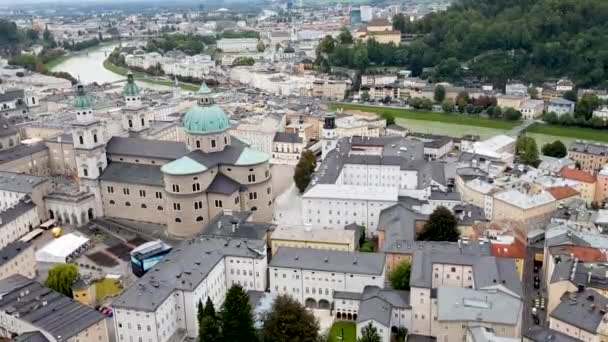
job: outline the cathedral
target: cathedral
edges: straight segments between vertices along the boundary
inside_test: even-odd
[[[187,111],[179,128],[178,141],[141,139],[137,133],[146,130],[149,126],[148,110],[142,103],[141,91],[135,83],[132,74],[128,76],[123,92],[125,103],[122,120],[123,128],[130,133],[129,137],[110,137],[104,130],[104,125],[95,117],[94,98],[87,93],[82,85],[78,85],[74,105],[76,119],[72,126],[72,136],[78,180],[82,191],[95,194],[95,215],[167,225],[167,235],[178,238],[186,238],[194,236],[217,215],[234,211],[250,211],[254,221],[267,222],[272,219],[274,199],[271,183],[270,155],[253,149],[230,134],[231,124],[225,112],[216,104],[213,92],[203,83],[197,93],[197,105]]]

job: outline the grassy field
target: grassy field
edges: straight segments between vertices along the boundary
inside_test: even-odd
[[[334,109],[340,108],[364,111],[378,113],[391,113],[397,118],[411,119],[413,120],[438,122],[456,124],[460,125],[481,127],[508,130],[518,125],[520,122],[515,122],[502,120],[482,118],[481,117],[469,116],[458,114],[453,114],[411,110],[361,105],[345,104],[334,104],[330,107]]]
[[[114,296],[120,294],[122,291],[120,284],[117,280],[111,279],[105,279],[95,283],[96,297],[98,302],[102,302],[105,298]]]
[[[533,133],[537,133],[559,137],[573,138],[579,140],[589,140],[608,143],[608,130],[599,130],[587,128],[572,127],[536,124],[528,128],[527,132]]]
[[[329,335],[328,342],[356,342],[356,326],[354,322],[350,322],[336,321],[332,327]],[[338,338],[342,332],[342,329],[344,329],[344,337],[342,340]]]
[[[147,74],[140,72],[132,72],[136,80],[142,82],[161,85],[170,87],[174,85],[173,81],[169,81],[153,80],[146,78]],[[126,76],[129,70],[125,68],[115,65],[106,59],[103,64],[104,68],[114,73],[124,76]],[[197,91],[199,88],[199,86],[180,82],[180,88],[187,91]]]

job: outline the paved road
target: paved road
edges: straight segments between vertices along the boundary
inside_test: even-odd
[[[540,251],[540,249],[532,247],[528,247],[523,271],[522,284],[524,295],[524,302],[522,332],[525,332],[535,325],[532,317],[531,310],[533,305],[532,303],[534,299],[539,297],[543,293],[547,293],[543,290],[544,285],[542,268],[538,273],[534,273],[534,256],[536,252]],[[540,321],[540,325],[546,325],[546,311],[538,310]],[[534,289],[534,277],[538,275],[541,279],[541,289]]]

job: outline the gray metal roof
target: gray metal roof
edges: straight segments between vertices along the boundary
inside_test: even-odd
[[[481,256],[473,254],[464,254],[459,251],[450,253],[446,251],[437,250],[433,252],[426,250],[421,250],[414,253],[410,282],[410,286],[415,287],[428,288],[432,288],[432,275],[433,264],[441,264],[467,266],[471,266],[473,270],[473,277],[475,289],[492,288],[501,286],[511,291],[516,295],[521,297],[524,293],[516,270],[515,261],[511,259],[497,258],[493,256]]]
[[[380,275],[384,272],[385,256],[383,253],[369,253],[323,250],[304,248],[279,247],[276,253],[269,264],[269,267],[292,268],[297,269],[359,274]]]
[[[49,333],[55,337],[66,340],[104,319],[105,316],[93,309],[79,303],[34,281],[19,275],[13,275],[0,281],[0,292],[2,296],[0,300],[0,308],[9,315],[19,315],[20,320],[28,322],[40,329]]]
[[[264,239],[264,236],[270,231],[274,230],[275,225],[270,223],[261,223],[248,221],[251,215],[251,212],[233,212],[230,214],[220,214],[215,216],[203,229],[203,235],[206,235],[220,237],[230,237],[250,239]]]
[[[409,299],[410,296],[408,291],[401,291],[389,289],[381,289],[375,286],[366,286],[361,297],[357,319],[357,323],[361,323],[371,319],[376,321],[387,327],[390,327],[391,314],[393,307],[404,308],[410,308]]]
[[[19,134],[16,128],[6,117],[2,116],[0,116],[0,136],[2,137]]]
[[[230,178],[221,173],[218,173],[213,180],[206,190],[206,192],[213,193],[230,195],[237,191],[241,188],[241,184]]]
[[[49,341],[43,334],[38,331],[33,331],[35,332],[27,332],[20,335],[14,338],[12,341],[17,342],[49,342]]]
[[[569,151],[576,152],[580,152],[597,155],[608,155],[608,145],[595,144],[589,143],[579,142],[575,142],[569,146]]]
[[[28,145],[22,144],[14,147],[8,150],[0,151],[0,164],[10,162],[25,157],[29,157],[34,154],[43,151],[48,150],[48,147],[43,143],[36,143],[38,144]]]
[[[122,183],[147,185],[158,186],[163,186],[163,176],[160,170],[160,166],[152,165],[138,164],[115,162],[110,162],[99,179],[103,181]]]
[[[13,259],[21,254],[25,250],[29,247],[31,247],[31,243],[23,242],[18,240],[9,244],[0,250],[0,266],[1,266],[9,262]]]
[[[415,239],[416,233],[415,225],[417,221],[424,221],[428,220],[428,215],[420,214],[400,203],[399,203],[392,206],[385,208],[380,212],[379,216],[378,231],[385,231],[385,240],[384,245],[391,245],[394,241],[403,240],[413,241]]]
[[[557,263],[551,276],[550,282],[554,283],[566,280],[572,282],[573,286],[583,285],[590,288],[605,290],[608,290],[608,280],[606,277],[608,270],[608,266],[595,263],[586,264],[578,261],[576,261],[568,256],[564,256],[561,262]]]
[[[248,145],[235,137],[231,137],[231,144],[225,147],[223,151],[208,153],[199,150],[195,150],[187,154],[188,157],[202,164],[208,168],[211,168],[220,165],[234,165],[243,151]]]
[[[449,192],[435,191],[431,191],[430,195],[429,200],[442,201],[459,201],[461,200],[461,196],[459,192],[453,191]]]
[[[280,132],[276,132],[274,136],[274,137],[273,141],[287,143],[302,143],[302,139],[299,135],[298,133]]]
[[[154,140],[133,138],[113,137],[107,142],[106,149],[108,155],[116,155],[135,156],[145,158],[172,160],[177,159],[187,154],[188,150],[185,144],[181,142],[177,142],[160,140]]]
[[[538,342],[579,342],[580,340],[561,333],[557,331],[545,327],[537,326],[532,326],[529,330],[522,332],[523,337],[531,341]]]
[[[15,220],[19,217],[32,210],[35,210],[36,206],[31,200],[27,199],[28,200],[21,200],[15,205],[5,210],[0,212],[0,227],[10,223]]]
[[[265,241],[233,238],[224,238],[204,237],[183,242],[177,246],[156,265],[134,284],[121,294],[113,303],[114,307],[146,311],[154,311],[162,304],[164,300],[176,290],[193,291],[207,276],[217,263],[227,256],[235,256],[255,258],[262,258],[266,257]]]
[[[478,290],[465,288],[447,287],[442,287],[437,289],[437,321],[471,321],[479,323],[488,323],[510,325],[517,325],[521,318],[522,308],[523,304],[521,299],[502,291]]]
[[[598,327],[606,313],[606,308],[608,304],[608,298],[591,289],[587,289],[582,292],[573,293],[572,295],[565,293],[561,298],[561,302],[549,316],[596,335]]]
[[[0,171],[0,190],[16,192],[25,193],[32,193],[33,189],[37,186],[49,180],[43,177],[17,173],[7,172]]]
[[[12,89],[8,90],[3,91],[5,92],[0,92],[0,102],[5,102],[14,101],[18,99],[23,99],[24,95],[24,90],[22,89]]]

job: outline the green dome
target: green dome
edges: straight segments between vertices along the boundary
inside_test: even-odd
[[[210,94],[211,92],[211,91],[208,87],[205,82],[203,82],[197,92],[197,94]]]
[[[127,78],[127,82],[124,88],[123,93],[124,96],[137,96],[140,94],[140,90],[136,83],[135,83],[133,75],[130,73],[128,73]]]
[[[76,109],[83,109],[90,108],[93,106],[94,100],[91,96],[85,93],[84,86],[80,84],[77,87],[77,93],[74,99],[74,103],[73,104]]]
[[[186,113],[184,120],[184,128],[187,133],[198,134],[205,134],[222,132],[230,128],[230,123],[224,111],[219,106],[214,105],[212,106],[207,106],[203,107],[195,106]]]

